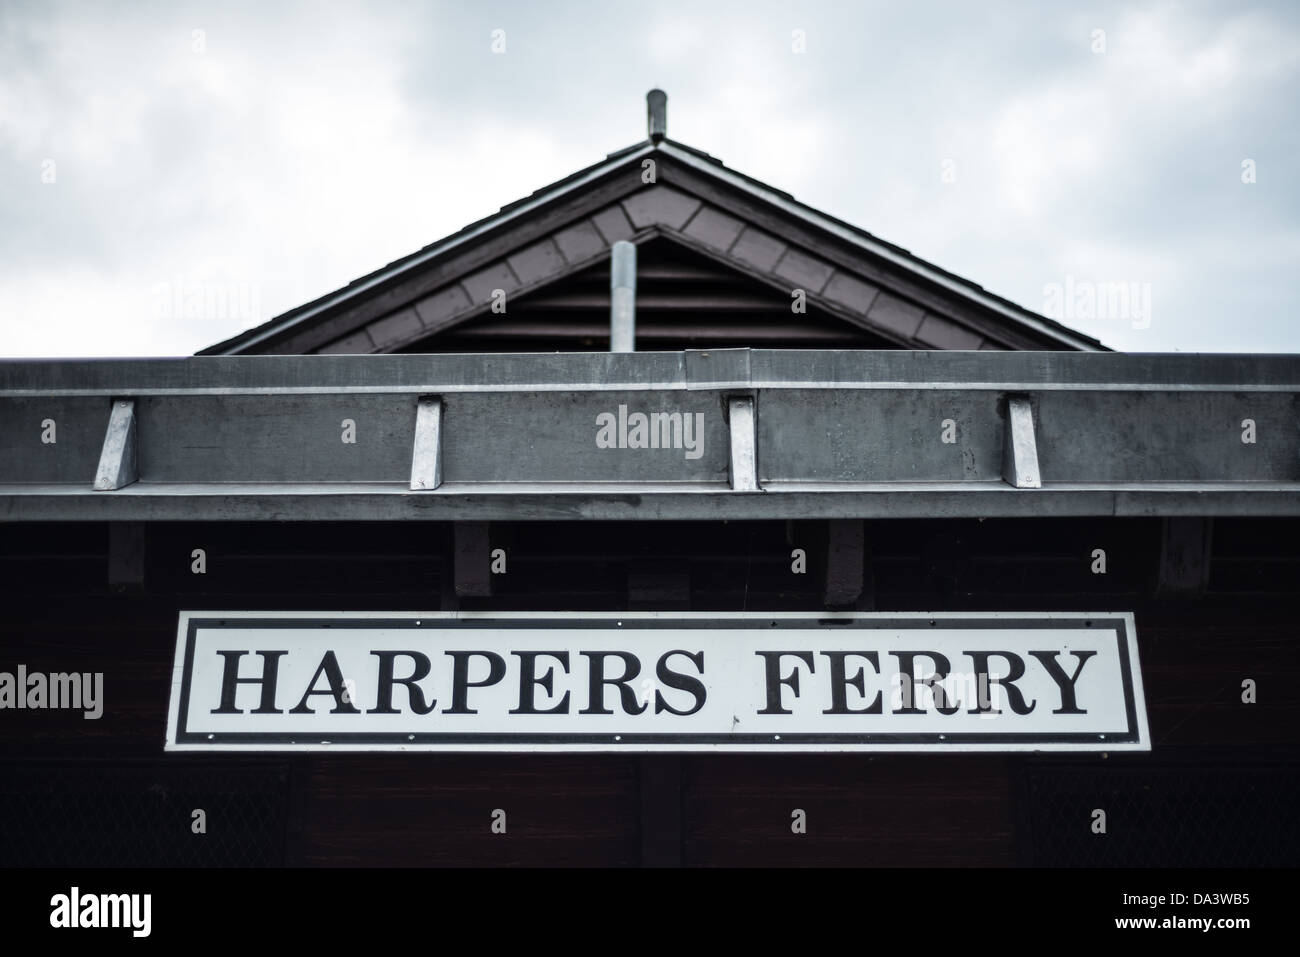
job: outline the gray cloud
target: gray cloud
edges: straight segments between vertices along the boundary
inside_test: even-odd
[[[1300,241],[1295,90],[1300,72],[1300,13],[1293,5],[940,3],[305,3],[287,6],[232,2],[134,5],[9,3],[0,8],[0,352],[10,355],[186,354],[324,293],[644,136],[644,91],[658,85],[669,91],[669,135],[1032,309],[1043,310],[1051,283],[1146,283],[1153,306],[1148,329],[1124,318],[1066,320],[1117,348],[1148,351],[1299,351],[1297,269]],[[1242,160],[1255,160],[1258,182],[1241,183]],[[506,53],[491,53],[492,30],[505,30]],[[806,53],[791,52],[793,30],[804,30]],[[1093,52],[1093,30],[1105,30],[1105,53]],[[47,160],[55,162],[56,182],[41,182]]]

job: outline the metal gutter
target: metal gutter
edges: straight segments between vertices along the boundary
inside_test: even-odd
[[[297,356],[0,362],[0,521],[113,520],[405,520],[593,518],[802,518],[1087,515],[1300,515],[1300,355],[1225,356],[1059,353],[747,350],[679,352],[431,356]]]

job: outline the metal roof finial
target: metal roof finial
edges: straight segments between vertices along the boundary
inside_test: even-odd
[[[656,144],[666,137],[666,112],[667,96],[662,90],[653,89],[647,93],[647,120],[649,139]]]

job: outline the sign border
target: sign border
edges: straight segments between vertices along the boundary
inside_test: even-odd
[[[648,612],[464,611],[180,611],[164,751],[187,751],[519,752],[790,752],[1090,752],[1151,751],[1151,747],[1133,612],[747,612],[653,611]],[[501,622],[545,624],[564,619],[570,628],[606,627],[611,620],[630,630],[661,627],[659,623],[670,622],[716,628],[748,628],[765,619],[775,628],[803,628],[868,621],[875,627],[928,628],[940,622],[961,623],[976,629],[995,628],[1003,621],[1085,629],[1100,621],[1114,629],[1125,698],[1126,730],[1121,736],[1090,733],[862,733],[728,734],[600,733],[346,732],[321,740],[301,741],[302,735],[277,732],[193,732],[186,729],[196,629],[238,620],[248,627],[329,627],[340,622],[367,621],[386,628],[462,627],[467,629],[497,627]]]

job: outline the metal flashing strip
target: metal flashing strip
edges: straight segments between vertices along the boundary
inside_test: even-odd
[[[994,483],[892,483],[831,489],[765,482],[763,495],[739,494],[726,487],[679,488],[611,486],[602,489],[517,484],[469,487],[444,483],[434,492],[412,493],[405,484],[254,486],[207,485],[145,486],[138,483],[107,497],[69,486],[24,488],[0,485],[0,521],[570,521],[988,518],[1153,517],[1163,516],[1242,517],[1300,517],[1300,486],[1248,483],[1209,490],[1189,482],[1182,488],[1121,487],[1014,489],[999,480]]]
[[[218,356],[130,359],[38,359],[0,360],[0,400],[23,397],[79,396],[130,397],[209,394],[288,395],[363,393],[445,394],[453,392],[528,392],[588,390],[738,388],[873,391],[895,389],[1019,392],[1080,391],[1160,392],[1215,391],[1300,393],[1300,354],[1175,354],[872,350],[777,350],[737,348],[670,352],[607,353],[402,354],[363,356]]]

